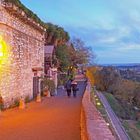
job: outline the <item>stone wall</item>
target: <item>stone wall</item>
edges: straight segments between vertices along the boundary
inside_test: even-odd
[[[5,107],[9,107],[9,105],[13,103],[18,99],[22,97],[26,98],[28,95],[31,99],[33,96],[33,75],[32,68],[37,67],[43,67],[44,57],[44,47],[43,49],[44,43],[44,31],[39,30],[27,23],[23,20],[20,19],[18,15],[14,15],[8,11],[0,4],[0,46],[4,48],[3,50],[3,54],[4,55],[0,54],[0,94],[3,98],[4,99]]]
[[[81,118],[81,140],[116,140],[115,136],[113,135],[111,131],[107,125],[107,124],[101,114],[97,109],[95,105],[95,104],[92,103],[90,95],[91,91],[91,86],[89,81],[85,91],[82,101]]]

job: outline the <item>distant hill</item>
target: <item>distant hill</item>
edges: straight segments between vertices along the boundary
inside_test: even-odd
[[[140,63],[125,63],[127,64],[123,63],[125,64],[101,64],[100,66],[106,67],[107,66],[120,67],[129,67],[127,68],[132,67],[140,67]]]

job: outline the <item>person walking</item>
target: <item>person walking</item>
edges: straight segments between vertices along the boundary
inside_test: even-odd
[[[70,97],[71,95],[71,84],[72,80],[70,79],[66,82],[65,87],[65,88],[67,92],[67,96]]]
[[[78,89],[77,86],[77,82],[75,81],[73,81],[71,85],[73,93],[73,96],[76,97],[76,93]]]

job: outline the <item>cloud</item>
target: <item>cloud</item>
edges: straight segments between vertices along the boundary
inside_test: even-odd
[[[53,24],[58,24],[63,27],[70,33],[71,37],[78,37],[82,39],[88,46],[92,46],[99,60],[99,63],[128,62],[140,61],[140,54],[139,56],[140,48],[140,1],[138,0],[94,0],[73,0],[69,1],[65,0],[56,0],[58,1],[52,0],[53,1],[46,0],[42,0],[42,4],[36,1],[32,0],[28,1],[29,0],[21,0],[31,7],[38,12],[39,16],[47,21],[55,23]]]
[[[135,52],[140,51],[140,44],[124,44],[116,50],[119,50],[117,51],[124,52]]]

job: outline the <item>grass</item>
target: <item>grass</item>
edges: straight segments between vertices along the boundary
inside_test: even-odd
[[[95,97],[94,91],[92,89],[91,96],[91,100],[94,105],[96,105],[96,107],[102,115],[104,118],[105,116],[105,120],[107,115],[107,114],[103,105],[97,96]],[[96,103],[99,102],[102,104],[98,106]]]
[[[115,98],[112,94],[106,93],[104,93],[104,94],[110,105],[118,117],[123,118],[125,117],[125,111],[123,107],[121,105]]]
[[[140,124],[129,122],[131,121],[125,121],[127,120],[123,121],[123,125],[125,128],[127,132],[131,139],[132,140],[140,140],[140,127],[139,130],[136,126]]]
[[[123,120],[122,123],[124,127],[126,130],[126,131],[132,140],[140,140],[140,121],[127,120]],[[117,115],[117,116],[121,118],[125,118],[125,113],[126,109],[123,107],[121,105],[118,101],[118,99],[117,101],[113,95],[108,93],[104,93],[104,94],[106,98],[110,104],[112,108]],[[134,115],[132,111],[132,114],[130,111],[131,115]]]
[[[107,123],[109,123],[109,126],[108,126],[112,133],[116,138],[117,140],[118,138],[112,125],[110,120],[104,107],[99,98],[96,96],[96,98],[94,92],[92,89],[91,96],[91,100],[94,105],[96,105],[96,107],[101,114],[104,119],[106,122]],[[95,104],[98,102],[99,102],[102,104],[100,105],[99,106]],[[97,99],[97,100],[96,101],[96,99]]]
[[[139,129],[140,131],[140,122],[139,120],[136,124],[137,129]]]

